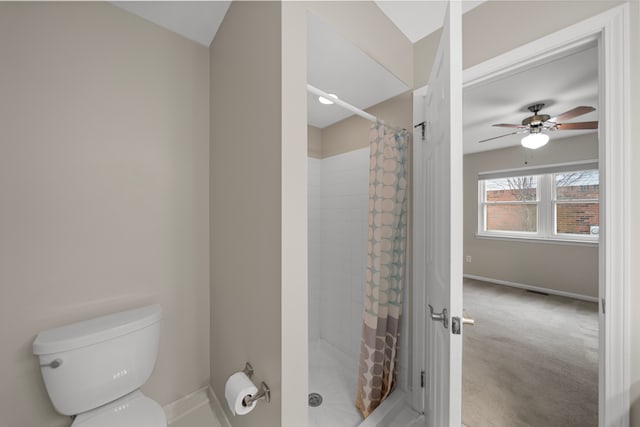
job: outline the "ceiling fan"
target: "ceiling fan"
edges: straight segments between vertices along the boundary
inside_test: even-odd
[[[598,121],[566,123],[561,122],[595,111],[595,108],[588,106],[579,106],[552,118],[549,114],[538,114],[540,110],[544,107],[544,103],[539,103],[528,106],[528,110],[534,114],[524,119],[520,125],[516,124],[495,124],[492,126],[501,127],[516,128],[520,130],[479,141],[480,143],[511,135],[525,133],[529,134],[521,140],[521,144],[525,147],[535,149],[544,145],[549,141],[549,136],[541,131],[574,130],[586,130],[598,128]]]

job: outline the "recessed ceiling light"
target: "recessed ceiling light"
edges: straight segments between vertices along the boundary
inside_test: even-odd
[[[333,101],[321,96],[319,96],[318,99],[319,102],[326,105],[329,105],[334,103]],[[335,99],[338,99],[338,96],[334,94],[327,94],[331,97]]]

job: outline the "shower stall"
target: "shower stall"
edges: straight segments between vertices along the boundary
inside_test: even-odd
[[[321,159],[308,157],[309,299],[309,427],[360,426],[364,420],[355,405],[363,327],[363,314],[365,305],[368,234],[369,198],[369,148],[363,148]],[[406,390],[409,361],[408,316],[401,316],[401,333],[399,353],[399,369],[397,390],[378,409],[385,410],[389,405],[402,404],[402,390]],[[408,313],[407,302],[408,298],[404,298],[404,313]],[[368,420],[368,425],[375,426],[374,421]]]
[[[355,407],[355,397],[362,328],[362,320],[367,249],[367,225],[369,149],[365,148],[322,159],[308,158],[309,230],[309,393],[319,393],[322,397],[322,404],[309,410],[309,427],[340,426],[358,426],[363,419]]]
[[[398,253],[385,250],[372,256],[372,247],[385,246],[390,242],[369,241],[389,235],[397,236],[398,227],[375,223],[370,231],[370,215],[387,217],[391,212],[381,210],[396,205],[397,190],[392,184],[379,182],[379,194],[370,202],[370,179],[371,147],[377,143],[395,154],[390,158],[378,159],[379,168],[396,161],[396,147],[402,147],[403,159],[392,167],[405,171],[406,131],[382,125],[375,116],[359,109],[378,105],[408,92],[407,86],[314,15],[308,14],[308,100],[307,105],[310,141],[308,167],[309,405],[309,427],[382,426],[385,410],[404,404],[404,393],[407,389],[410,361],[407,299],[395,291],[390,298],[385,292],[404,281],[398,273],[400,263],[388,261]],[[391,103],[380,118],[405,127],[411,127],[411,97]],[[390,370],[398,373],[393,392],[365,420],[361,413],[369,413],[386,392]],[[401,320],[398,356],[387,358],[386,352],[395,352],[395,333],[386,328],[397,329],[401,300],[405,307]],[[379,365],[378,354],[384,352],[384,363],[390,359],[398,364]],[[379,345],[388,336],[392,336],[392,344]],[[360,116],[332,127],[355,113]],[[393,240],[392,247],[404,246]],[[365,310],[369,320],[364,327]],[[396,138],[404,144],[390,143]],[[385,258],[383,267],[377,265]],[[368,331],[363,340],[363,330]],[[404,135],[401,139],[395,131]]]

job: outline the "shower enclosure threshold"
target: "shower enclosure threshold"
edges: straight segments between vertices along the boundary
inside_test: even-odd
[[[405,427],[397,423],[397,419],[404,415],[402,418],[416,418],[420,415],[411,409],[406,404],[406,394],[404,391],[396,389],[370,414],[358,427]],[[403,414],[403,412],[407,412],[407,414]]]
[[[357,363],[350,357],[321,338],[310,345],[309,376],[309,393],[319,393],[325,398],[321,406],[308,408],[308,427],[405,427],[396,423],[399,418],[405,419],[414,418],[419,415],[405,404],[406,394],[403,390],[397,389],[364,421],[355,407],[355,398]]]

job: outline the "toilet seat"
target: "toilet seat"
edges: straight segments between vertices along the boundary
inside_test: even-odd
[[[162,408],[158,403],[147,397],[141,391],[137,390],[129,394],[105,405],[78,415],[70,427],[167,427],[166,417]]]

